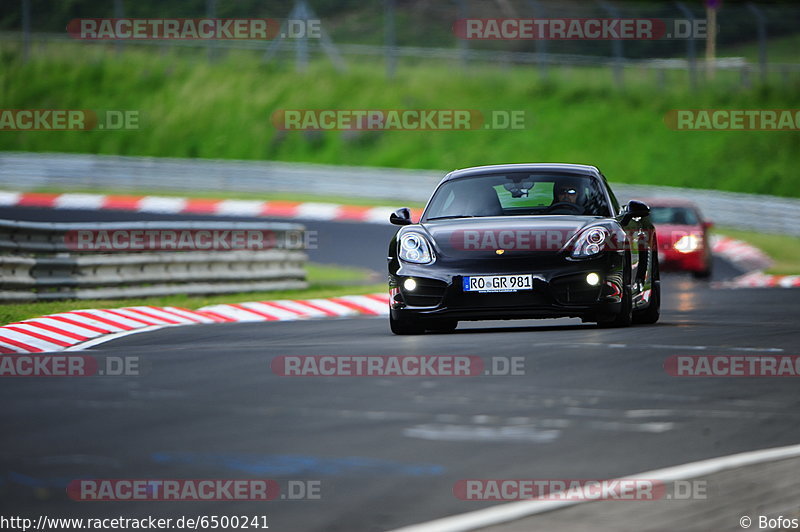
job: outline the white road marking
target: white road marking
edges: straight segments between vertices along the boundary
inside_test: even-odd
[[[694,409],[688,410],[666,409],[644,409],[642,410],[629,410],[624,413],[625,418],[638,419],[643,418],[672,417],[677,416],[682,417],[705,418],[734,419],[746,418],[767,419],[778,417],[785,418],[787,414],[784,412],[760,412],[735,410],[702,410]]]
[[[555,441],[561,434],[561,430],[543,430],[531,427],[521,426],[505,426],[497,427],[466,425],[424,424],[404,429],[402,434],[407,437],[438,441],[494,441],[517,442],[549,443]]]
[[[613,421],[592,421],[588,423],[590,428],[600,430],[606,430],[624,432],[663,433],[674,429],[676,424],[672,422],[656,422],[634,423],[628,423]]]
[[[706,351],[710,350],[719,351],[765,352],[784,352],[785,350],[781,348],[765,347],[747,347],[725,346],[687,345],[649,344],[637,344],[633,345],[627,344],[609,344],[598,342],[589,342],[585,343],[553,344],[557,345],[573,347],[603,347],[619,349],[657,349],[680,350],[687,350]]]
[[[550,511],[568,507],[591,501],[587,500],[544,501],[538,500],[527,500],[498,505],[491,507],[396,529],[391,532],[462,532],[476,530],[499,524],[513,521]],[[800,456],[800,444],[783,447],[735,454],[627,476],[626,478],[643,478],[658,479],[665,483],[680,480],[687,480],[746,466],[796,457]]]

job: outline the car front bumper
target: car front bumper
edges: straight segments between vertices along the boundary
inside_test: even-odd
[[[483,260],[456,262],[439,261],[431,265],[416,265],[400,262],[394,272],[390,266],[389,283],[391,298],[390,307],[393,318],[398,320],[437,319],[477,320],[576,317],[592,320],[599,315],[616,314],[621,310],[624,254],[610,252],[594,259],[577,261],[560,257]],[[533,278],[532,289],[513,292],[477,292],[463,291],[462,277],[474,275],[508,275],[529,273]],[[588,273],[596,273],[601,280],[595,287],[588,284],[586,278]],[[405,290],[402,282],[412,277],[417,285],[414,291]]]

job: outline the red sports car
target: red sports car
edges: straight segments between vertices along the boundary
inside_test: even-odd
[[[644,200],[651,208],[651,220],[656,228],[660,266],[665,270],[689,271],[697,278],[707,278],[711,276],[713,262],[709,230],[713,225],[710,221],[704,220],[697,206],[685,200],[659,198]]]

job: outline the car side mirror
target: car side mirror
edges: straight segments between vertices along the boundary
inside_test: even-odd
[[[642,202],[635,200],[631,200],[627,205],[623,212],[624,212],[622,223],[625,224],[629,223],[631,219],[644,217],[650,215],[650,209],[648,205]]]
[[[406,206],[395,211],[390,215],[389,219],[390,223],[401,226],[408,225],[412,223],[410,210]]]
[[[705,229],[710,229],[714,227],[714,223],[710,221],[704,221],[702,224]]]

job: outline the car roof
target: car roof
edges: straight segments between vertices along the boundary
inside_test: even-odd
[[[464,177],[493,174],[500,172],[545,172],[578,174],[599,177],[601,173],[597,167],[589,165],[561,163],[522,163],[520,164],[508,164],[480,166],[454,170],[448,174],[442,181],[447,181]]]

